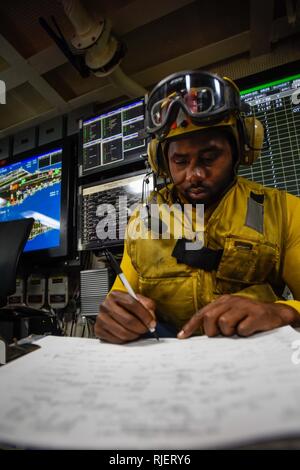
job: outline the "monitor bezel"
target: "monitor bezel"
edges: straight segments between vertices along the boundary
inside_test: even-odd
[[[69,176],[70,166],[67,149],[67,144],[64,138],[44,145],[36,147],[1,161],[1,167],[24,161],[24,160],[54,151],[61,148],[62,150],[62,167],[61,190],[60,213],[60,244],[56,247],[27,251],[22,253],[22,261],[26,264],[33,262],[36,263],[46,260],[44,259],[63,257],[67,256],[69,244],[69,234],[68,230],[69,222]]]
[[[234,80],[241,93],[241,99],[245,98],[251,102],[251,101],[260,96],[260,90],[262,90],[262,94],[268,91],[267,87],[277,85],[290,81],[294,81],[296,76],[300,76],[300,60],[294,61],[274,67],[267,70],[263,71]],[[277,170],[275,167],[274,170],[275,178],[280,178],[280,182],[275,184],[265,183],[263,179],[264,175],[263,166],[262,169],[258,170],[258,174],[256,174],[256,180],[253,176],[254,181],[269,187],[276,187],[281,190],[288,192],[293,191],[288,186],[289,182],[285,178],[285,176],[277,175]],[[243,166],[241,169],[241,176],[252,180],[252,177],[248,175],[252,171],[252,167]],[[262,163],[261,156],[258,161],[258,165],[259,167]],[[268,147],[263,146],[263,150],[268,150]],[[296,169],[295,170],[295,179],[298,175]],[[295,91],[300,89],[297,85],[297,89],[295,86]],[[253,98],[250,95],[254,91]],[[282,152],[282,158],[286,154]],[[297,83],[298,81],[300,77],[297,77]],[[256,172],[255,166],[253,172]],[[265,138],[264,140],[264,146],[265,144]]]
[[[278,66],[259,72],[239,78],[234,80],[240,91],[240,92],[244,92],[249,89],[253,87],[266,85],[271,82],[283,79],[287,79],[291,76],[296,74],[300,74],[300,60],[296,60],[298,61],[291,62]]]
[[[109,178],[105,178],[78,186],[78,204],[77,211],[78,215],[77,230],[77,248],[79,252],[84,251],[93,251],[95,252],[100,251],[104,248],[116,247],[120,247],[124,245],[124,240],[110,240],[106,242],[91,242],[87,245],[80,245],[81,235],[82,206],[83,194],[83,189],[89,188],[103,184],[125,180],[129,178],[141,175],[147,175],[152,176],[153,180],[153,187],[157,186],[156,185],[155,176],[149,169],[145,168],[144,169],[124,174],[118,174],[113,177]]]
[[[103,165],[98,167],[87,170],[83,170],[83,122],[93,119],[109,112],[112,112],[118,109],[131,104],[135,102],[142,101],[143,105],[144,118],[145,116],[145,96],[140,96],[142,97],[133,98],[121,102],[112,106],[107,106],[92,115],[86,117],[79,122],[78,147],[78,177],[83,178],[89,175],[102,174],[109,170],[118,168],[138,162],[143,160],[147,152],[146,143],[145,141],[145,149],[139,154],[133,159],[126,161],[126,159],[121,160],[108,164]]]

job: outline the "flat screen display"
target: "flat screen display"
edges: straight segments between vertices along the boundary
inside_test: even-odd
[[[104,171],[106,169],[123,165],[130,162],[141,160],[146,151],[146,143],[144,138],[140,137],[139,133],[144,129],[144,101],[140,99],[93,117],[82,122],[81,143],[81,162],[79,168],[79,176],[84,176],[88,174]]]
[[[143,191],[145,199],[153,189],[153,177],[148,176],[145,172],[133,175],[128,175],[118,179],[102,181],[98,183],[85,185],[79,188],[80,194],[79,210],[80,218],[78,238],[78,250],[88,250],[99,249],[102,245],[109,246],[116,245],[124,243],[125,230],[130,216],[135,208],[142,201]]]
[[[275,70],[272,80],[266,81],[261,78],[256,80],[257,84],[247,88],[241,87],[241,99],[250,105],[252,113],[264,124],[265,138],[261,156],[251,167],[240,167],[239,171],[240,175],[253,180],[266,186],[270,186],[285,190],[300,197],[300,63],[297,73],[279,77]]]
[[[50,152],[37,155],[12,163],[6,164],[0,168],[0,221],[7,221],[32,217],[35,219],[34,225],[24,251],[29,252],[46,249],[59,248],[61,241],[61,207],[62,173],[62,149],[58,148]]]

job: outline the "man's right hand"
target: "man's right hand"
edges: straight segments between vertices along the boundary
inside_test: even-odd
[[[102,340],[113,343],[120,344],[135,340],[152,328],[156,328],[155,307],[155,302],[148,298],[138,294],[137,295],[139,301],[137,301],[128,294],[121,291],[112,291],[106,298],[100,307],[100,311],[97,317],[95,327],[95,335]]]

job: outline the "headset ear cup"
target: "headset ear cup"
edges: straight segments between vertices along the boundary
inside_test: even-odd
[[[165,178],[168,177],[168,173],[165,167],[163,154],[162,145],[158,140],[154,138],[149,142],[147,151],[148,155],[148,161],[150,166],[152,170],[157,176]]]
[[[244,117],[244,125],[245,131],[247,135],[246,138],[246,142],[248,142],[248,147],[244,149],[241,161],[241,165],[242,164],[250,166],[259,158],[263,146],[264,134],[264,129],[262,124],[257,118],[253,117]]]
[[[155,174],[158,174],[157,154],[157,152],[158,143],[157,139],[151,139],[151,140],[148,144],[147,155],[148,153],[148,161],[150,166],[152,170]]]

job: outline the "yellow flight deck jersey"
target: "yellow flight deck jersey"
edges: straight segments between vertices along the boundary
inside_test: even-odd
[[[231,187],[213,210],[205,211],[204,236],[204,245],[211,250],[221,250],[221,258],[217,267],[212,270],[199,269],[177,261],[172,254],[178,240],[174,239],[138,239],[131,238],[129,228],[126,240],[121,267],[131,285],[136,292],[152,299],[157,303],[156,315],[159,321],[170,323],[180,329],[197,310],[224,294],[239,295],[262,301],[281,302],[291,306],[300,313],[300,199],[288,193],[261,185],[237,176],[236,183]],[[155,193],[153,201],[158,204],[174,204],[170,187]],[[281,295],[285,284],[289,287],[295,300],[283,301]],[[117,278],[111,290],[126,291],[121,281]],[[134,214],[133,218],[140,216]]]

